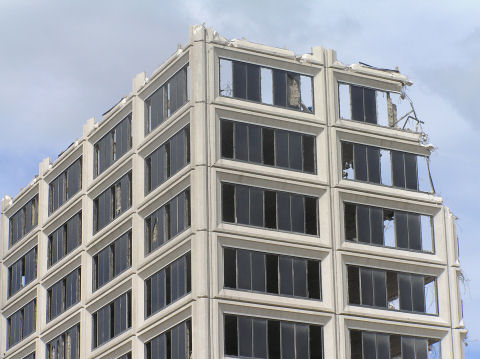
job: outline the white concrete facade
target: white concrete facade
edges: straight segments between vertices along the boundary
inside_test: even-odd
[[[351,358],[349,330],[353,329],[436,339],[440,340],[441,358],[463,358],[463,340],[466,334],[463,323],[458,281],[461,275],[454,219],[438,195],[342,179],[341,140],[429,156],[429,149],[421,143],[419,133],[393,128],[341,119],[339,114],[338,82],[344,82],[398,93],[409,81],[399,73],[360,66],[346,66],[337,61],[335,51],[314,47],[311,54],[296,56],[293,52],[240,40],[226,41],[214,31],[200,26],[191,26],[189,43],[173,55],[147,79],[144,73],[134,77],[132,92],[104,116],[100,123],[91,118],[84,126],[82,136],[52,163],[47,158],[40,164],[38,176],[13,199],[5,197],[2,202],[0,254],[0,358],[21,359],[35,351],[37,359],[46,357],[46,343],[80,322],[80,358],[117,358],[130,351],[133,358],[144,358],[145,342],[190,317],[192,328],[192,358],[224,358],[224,313],[244,315],[323,325],[323,359]],[[241,291],[224,288],[222,250],[226,246],[321,260],[322,299],[318,301]],[[318,197],[318,236],[290,233],[223,222],[221,214],[221,181],[231,182]],[[316,173],[310,174],[222,158],[220,151],[220,118],[315,135]],[[222,96],[219,92],[219,58],[232,59],[313,76],[314,114]],[[357,265],[433,276],[437,278],[438,316],[350,305],[348,299],[347,265]],[[373,246],[345,241],[344,201],[425,214],[434,217],[434,253],[417,252],[379,246]],[[147,319],[144,314],[144,280],[161,268],[189,251],[191,255],[191,292]],[[155,251],[145,255],[145,218],[161,205],[186,188],[191,188],[191,224],[187,229]],[[145,195],[145,157],[188,124],[190,125],[190,163],[151,192]],[[186,64],[189,64],[189,101],[145,136],[145,99]],[[97,348],[92,348],[92,314],[130,288],[132,292],[131,328]],[[93,266],[92,256],[128,230],[132,231],[132,266],[98,290],[92,291]],[[93,230],[93,200],[129,170],[132,174],[132,205],[96,234]],[[130,113],[132,120],[132,148],[100,175],[94,178],[94,144]],[[79,302],[51,321],[47,322],[47,288],[77,267],[81,267],[81,296]],[[48,269],[47,264],[47,243],[49,234],[81,209],[82,213],[82,244]],[[81,190],[49,216],[49,183],[81,156],[82,160]],[[7,318],[36,297],[36,331],[12,347],[7,348]],[[8,299],[8,268],[36,245],[38,254],[36,279]],[[38,193],[38,225],[14,245],[9,246],[9,218]]]

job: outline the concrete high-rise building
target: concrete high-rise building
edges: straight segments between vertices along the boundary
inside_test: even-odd
[[[99,123],[90,118],[83,127],[83,134],[52,163],[48,158],[39,164],[39,174],[15,198],[3,197],[0,254],[0,357],[5,359],[156,358],[383,359],[463,358],[464,329],[459,288],[461,276],[454,217],[434,192],[429,166],[430,147],[405,89],[411,82],[397,70],[380,69],[363,64],[345,65],[338,61],[334,51],[316,47],[304,55],[243,40],[229,40],[202,26],[191,26],[189,41],[147,78],[143,72],[133,79],[133,91],[105,114]]]

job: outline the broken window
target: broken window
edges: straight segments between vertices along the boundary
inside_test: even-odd
[[[237,122],[221,119],[221,153],[222,157],[279,167],[311,173],[315,173],[315,136],[302,134],[296,132],[279,130],[240,122]]]
[[[128,291],[105,306],[101,308],[92,315],[93,323],[93,347],[95,348],[101,345],[124,332],[131,327],[131,291]]]
[[[230,357],[245,358],[264,358],[321,359],[323,356],[323,346],[322,327],[318,325],[268,319],[246,316],[241,316],[226,314],[224,317],[224,343],[225,355]]]
[[[8,297],[11,297],[35,279],[37,275],[37,247],[35,247],[14,263],[8,268]]]
[[[429,216],[389,209],[350,203],[344,203],[345,229],[346,240],[362,243],[429,252],[433,252],[433,218]]]
[[[56,317],[80,301],[80,275],[80,268],[78,268],[72,272],[49,288],[47,291],[47,321],[54,319]]]
[[[220,87],[219,91],[221,96],[237,98],[272,105],[289,108],[311,113],[313,112],[312,77],[277,69],[273,69],[249,63],[232,60],[220,59]]]
[[[380,183],[385,185],[427,192],[432,192],[433,188],[428,169],[428,158],[420,155],[392,150],[382,149],[375,147],[361,144],[346,142],[342,142],[342,179],[351,179],[374,183]],[[421,173],[421,180],[419,176]]]
[[[131,207],[131,194],[132,190],[131,177],[131,172],[129,172],[97,197],[94,200],[94,232],[97,232],[103,228]]]
[[[186,189],[154,212],[145,219],[145,254],[149,253],[159,247],[164,243],[182,232],[190,226],[191,215],[190,210],[190,190]]]
[[[348,266],[347,271],[348,279],[349,303],[354,304],[388,309],[431,314],[438,314],[437,307],[437,302],[436,277],[428,276],[361,267],[353,266]],[[426,306],[428,301],[428,311]]]
[[[191,264],[190,253],[188,253],[168,265],[150,277],[145,280],[145,316],[148,317],[156,313],[168,305],[191,292]]]
[[[227,288],[274,294],[291,296],[314,299],[321,299],[321,274],[320,261],[312,259],[300,258],[285,256],[232,248],[224,248],[224,286]]]
[[[146,184],[145,193],[149,193],[170,177],[174,175],[189,163],[190,159],[190,139],[189,126],[187,126],[181,130],[147,157],[146,158],[146,169],[145,173],[146,179]]]
[[[35,332],[36,328],[36,300],[33,300],[7,318],[7,347],[10,348],[12,347],[34,332]]]
[[[21,208],[13,215],[9,219],[9,247],[13,246],[16,243],[32,230],[38,223],[38,195],[36,195],[30,200]]]
[[[192,329],[190,320],[186,320],[170,329],[155,337],[146,343],[145,344],[145,359],[170,358],[192,358]]]
[[[54,339],[46,344],[46,357],[49,359],[58,359],[62,358],[69,359],[80,359],[80,325],[78,324],[71,328]]]
[[[132,238],[131,230],[121,236],[109,245],[93,256],[93,291],[99,288],[116,277],[127,269],[130,268],[132,260]]]
[[[50,234],[48,238],[48,267],[52,266],[80,245],[82,238],[82,223],[81,212],[79,212]]]
[[[222,220],[226,222],[249,225],[253,226],[314,235],[318,235],[318,222],[317,207],[318,199],[313,197],[284,192],[267,190],[255,187],[226,183],[222,183]]]
[[[189,100],[189,91],[188,87],[189,81],[189,68],[188,64],[175,74],[149,97],[145,101],[145,134],[149,133],[160,125],[165,120],[172,115]]]
[[[63,172],[52,181],[49,185],[49,215],[75,195],[81,188],[82,176],[81,172],[82,166],[82,158],[80,157]]]
[[[98,176],[108,168],[117,160],[122,157],[125,153],[129,151],[132,145],[131,119],[132,115],[130,113],[116,125],[113,129],[94,144],[94,177]]]
[[[417,119],[412,103],[408,97],[404,94],[389,92],[361,86],[338,82],[339,109],[339,114],[341,119],[376,124],[383,126],[394,127],[416,131],[422,122]]]
[[[439,358],[439,339],[404,336],[393,334],[372,332],[356,330],[350,330],[351,358],[356,359],[416,359]]]

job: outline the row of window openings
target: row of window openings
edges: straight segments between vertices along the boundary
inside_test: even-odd
[[[407,336],[394,334],[380,333],[356,330],[350,330],[351,359],[441,359],[440,342],[438,339]]]
[[[435,277],[429,276],[375,269],[355,266],[347,266],[348,284],[348,294],[349,304],[377,307],[392,310],[414,312],[437,315],[438,314],[437,299],[437,281]]]
[[[189,67],[187,64],[175,74],[164,84],[145,100],[145,134],[149,133],[160,125],[164,121],[173,114],[188,101],[190,96],[189,91]]]
[[[224,248],[224,287],[233,289],[304,298],[321,300],[321,274],[320,261],[311,259],[293,257],[232,248]]]
[[[405,100],[406,97],[399,93],[385,91],[349,84],[339,82],[338,86],[339,108],[339,115],[341,119],[376,124],[387,127],[395,127],[415,131],[419,131],[419,124],[410,101]]]
[[[80,268],[77,268],[59,281],[47,289],[47,322],[55,318],[77,303],[78,303],[80,299],[81,277],[81,273]]]
[[[123,119],[110,131],[94,144],[94,178],[102,173],[121,157],[131,149],[132,145],[131,114]]]
[[[317,325],[244,316],[225,314],[224,319],[224,351],[226,356],[241,358],[286,359],[323,359],[323,339],[322,326]]]
[[[36,195],[30,200],[21,208],[13,215],[9,219],[9,247],[13,246],[16,243],[33,229],[38,223],[38,195]]]
[[[278,230],[316,235],[318,234],[317,198],[313,197],[285,192],[269,190],[261,188],[229,183],[222,183],[222,220],[226,222]]]
[[[369,182],[390,186],[425,192],[434,192],[428,168],[428,157],[413,154],[354,143],[346,142],[342,142],[342,178],[347,179]]]
[[[30,283],[36,278],[37,268],[37,247],[36,246],[19,259],[8,268],[8,297],[12,296],[18,292],[23,288]]]
[[[23,307],[7,318],[7,349],[12,347],[34,332],[36,329],[36,301],[35,299]]]
[[[219,91],[221,96],[237,98],[301,111],[310,113],[314,113],[313,102],[313,86],[312,77],[279,69],[275,69],[238,61],[224,59],[220,59],[219,64],[220,68],[219,85]]]
[[[345,235],[346,240],[360,243],[433,253],[434,249],[433,218],[430,216],[384,208],[363,205],[351,203],[344,203],[344,213]]]
[[[78,324],[71,328],[46,344],[46,359],[80,359],[80,325]]]
[[[145,359],[185,359],[192,358],[192,329],[191,320],[188,319],[164,332],[145,343]]]
[[[283,168],[311,173],[315,173],[315,136],[302,134],[295,132],[276,129],[250,124],[240,122],[236,122],[222,119],[220,123],[221,137],[221,153],[222,157],[227,158]]]
[[[158,148],[145,158],[145,193],[149,193],[169,178],[174,175],[187,165],[190,161],[190,128],[188,125],[181,130]]]
[[[81,190],[82,182],[82,158],[80,157],[71,165],[51,182],[49,185],[49,215],[61,206]]]

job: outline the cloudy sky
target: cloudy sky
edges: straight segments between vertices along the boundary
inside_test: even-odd
[[[0,0],[0,169],[0,195],[14,195],[38,173],[38,163],[48,155],[53,159],[75,139],[81,136],[83,123],[91,116],[98,117],[131,90],[131,80],[139,71],[150,73],[175,51],[178,43],[187,43],[189,25],[205,23],[227,38],[245,38],[252,41],[287,48],[299,53],[309,52],[313,44],[336,49],[340,60],[346,63],[363,62],[381,67],[393,68],[397,65],[415,84],[408,91],[436,149],[432,157],[432,169],[436,189],[459,218],[458,222],[462,265],[468,282],[464,295],[465,321],[470,330],[466,358],[480,358],[480,271],[476,265],[480,251],[480,241],[474,226],[478,221],[480,195],[477,187],[480,176],[479,156],[480,124],[476,100],[480,78],[480,3],[473,1],[369,1],[309,1],[259,0],[190,2],[183,0],[167,2],[155,1],[80,1],[46,0],[42,1]]]

